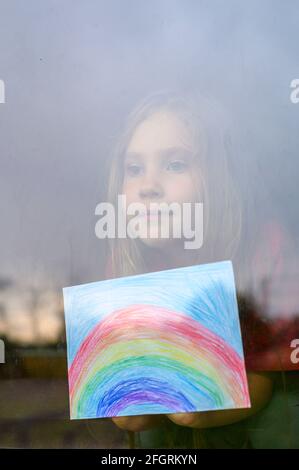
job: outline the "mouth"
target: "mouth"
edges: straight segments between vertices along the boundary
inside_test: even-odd
[[[160,215],[162,220],[166,217],[173,217],[174,213],[173,209],[162,209],[150,208],[146,209],[146,207],[144,210],[136,211],[135,215],[130,216],[136,219],[158,219]]]
[[[171,211],[155,210],[148,210],[140,215],[143,217],[152,218],[156,218],[159,216],[171,216],[173,215]]]

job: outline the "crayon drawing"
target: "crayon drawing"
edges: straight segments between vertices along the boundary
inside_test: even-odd
[[[144,414],[160,414],[240,408],[250,407],[232,265],[230,261],[192,266],[63,288],[67,339],[68,369],[71,419],[124,416]]]

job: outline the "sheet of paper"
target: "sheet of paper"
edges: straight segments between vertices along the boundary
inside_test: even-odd
[[[68,370],[71,419],[94,418],[151,414],[177,413],[250,407],[250,402],[240,329],[233,270],[231,261],[192,266],[84,284],[63,289],[67,338]]]

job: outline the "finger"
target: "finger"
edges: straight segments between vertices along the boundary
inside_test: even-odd
[[[125,417],[113,417],[112,420],[120,429],[125,430],[132,431],[136,431],[140,424],[140,417],[127,417],[123,416]]]
[[[161,417],[157,415],[137,415],[139,416],[116,417],[112,418],[112,421],[120,428],[124,430],[133,431],[137,432],[149,429],[154,426],[158,425],[161,420]]]
[[[200,427],[204,417],[204,413],[193,412],[191,413],[181,413],[169,414],[167,415],[169,419],[173,422],[178,425],[189,427]]]

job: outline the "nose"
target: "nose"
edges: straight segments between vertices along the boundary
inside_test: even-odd
[[[158,175],[154,174],[146,174],[141,184],[139,192],[139,195],[141,199],[157,199],[162,197],[164,193],[163,188],[160,182],[159,181]]]

